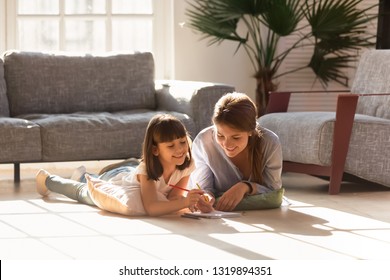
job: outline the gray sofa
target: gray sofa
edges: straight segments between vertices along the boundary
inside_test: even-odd
[[[183,81],[163,81],[159,84],[154,78],[154,61],[151,53],[120,54],[103,56],[58,54],[13,51],[4,53],[0,62],[0,163],[13,163],[15,167],[15,181],[20,181],[20,163],[122,159],[132,157],[139,157],[146,125],[152,116],[160,112],[170,113],[182,120],[193,137],[203,128],[209,125],[213,106],[220,96],[235,89],[230,85]]]

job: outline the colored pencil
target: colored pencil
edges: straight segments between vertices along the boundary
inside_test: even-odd
[[[175,185],[171,184],[168,185],[171,186],[173,188],[179,189],[185,191],[189,192],[189,190]]]
[[[208,196],[205,196],[204,194],[204,198],[206,202],[209,202],[209,200]],[[196,185],[198,188],[199,189],[201,190],[201,188],[199,184],[197,182]]]
[[[171,184],[169,184],[170,187],[182,190],[187,192],[191,191],[189,190],[184,188]],[[205,201],[208,202],[209,202],[209,198],[206,196],[204,196]],[[198,188],[199,189],[201,190],[201,188],[197,182],[196,185]]]

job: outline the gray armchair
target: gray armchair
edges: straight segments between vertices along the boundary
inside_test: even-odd
[[[342,92],[338,95],[336,112],[287,112],[289,99],[294,92],[279,92],[271,93],[270,103],[266,114],[259,119],[260,125],[270,129],[278,135],[282,144],[283,158],[283,171],[294,172],[330,177],[329,194],[338,194],[344,173],[353,175],[360,178],[390,187],[390,50],[369,50],[362,54],[350,93]]]

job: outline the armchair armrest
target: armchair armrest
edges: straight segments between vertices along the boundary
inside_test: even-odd
[[[211,125],[211,119],[215,104],[220,97],[229,92],[233,92],[235,89],[234,87],[226,84],[175,80],[158,80],[156,83],[157,105],[158,110],[174,111],[186,114],[194,120],[196,127],[196,133],[208,126]]]

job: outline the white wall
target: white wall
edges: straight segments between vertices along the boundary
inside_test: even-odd
[[[207,46],[208,40],[200,40],[201,36],[188,27],[181,27],[180,24],[186,21],[185,10],[188,5],[184,0],[174,0],[174,59],[175,63],[174,68],[174,78],[180,80],[188,80],[214,82],[225,83],[235,86],[236,90],[245,93],[254,98],[256,85],[255,78],[253,78],[254,71],[249,59],[243,49],[234,55],[237,44],[232,42],[226,41],[218,45]]]
[[[0,26],[5,26],[6,24],[5,13],[6,9],[5,0],[0,0]],[[0,55],[5,49],[5,41],[6,37],[5,30],[4,28],[0,28]]]

